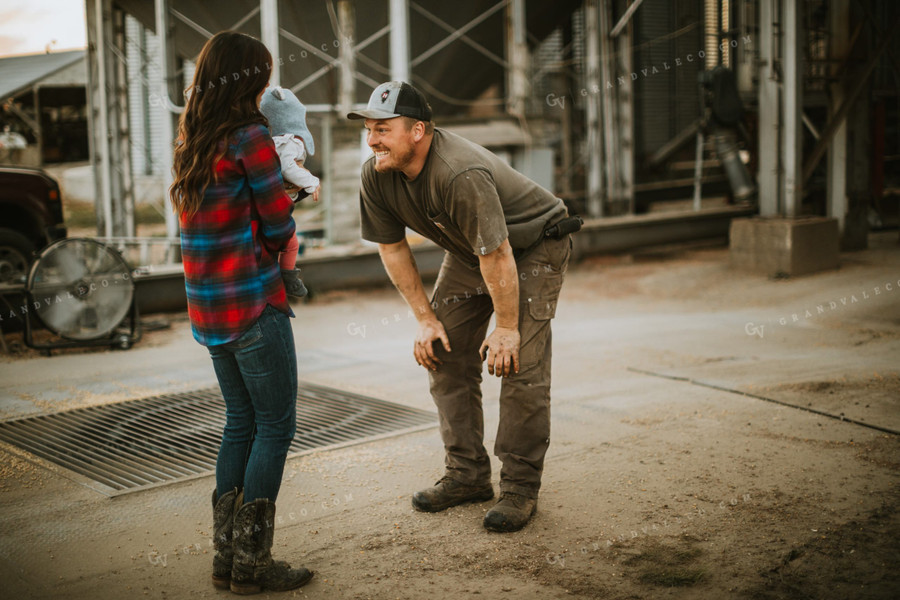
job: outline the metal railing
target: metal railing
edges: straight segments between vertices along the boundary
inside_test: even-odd
[[[169,265],[181,263],[180,242],[180,237],[96,237],[97,240],[114,248],[120,252],[127,263],[133,267],[145,267],[159,265]]]

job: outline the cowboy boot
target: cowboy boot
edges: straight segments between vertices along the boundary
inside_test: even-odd
[[[232,592],[239,594],[255,594],[263,590],[274,591],[285,591],[299,588],[312,578],[313,573],[305,568],[294,569],[286,562],[273,560],[271,553],[274,535],[275,504],[262,497],[242,505],[242,495],[236,504],[233,535],[234,556],[230,588]]]
[[[212,499],[214,527],[213,540],[214,552],[212,581],[215,588],[222,589],[229,589],[230,583],[233,559],[233,549],[232,542],[234,507],[238,492],[236,488],[218,498],[216,490],[213,491]]]

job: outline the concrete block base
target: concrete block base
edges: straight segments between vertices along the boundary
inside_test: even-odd
[[[793,219],[752,217],[732,220],[730,228],[730,261],[733,268],[774,277],[797,276],[838,268],[839,264],[839,233],[837,219],[821,217],[806,217]]]

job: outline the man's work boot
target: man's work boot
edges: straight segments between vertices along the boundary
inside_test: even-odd
[[[412,498],[412,505],[417,510],[427,512],[438,512],[454,506],[470,502],[482,502],[494,498],[494,491],[490,483],[473,486],[467,485],[445,476],[432,487],[416,492]]]
[[[300,269],[295,269],[291,270],[285,269],[281,269],[281,275],[284,283],[286,294],[295,297],[307,297],[308,291],[300,277]]]
[[[513,532],[522,529],[529,521],[536,510],[537,503],[536,499],[509,492],[501,492],[500,498],[497,504],[486,513],[483,524],[486,529],[498,532]]]

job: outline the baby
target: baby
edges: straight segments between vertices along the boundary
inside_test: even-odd
[[[260,111],[267,119],[276,149],[281,161],[282,176],[286,184],[299,188],[298,191],[288,192],[289,197],[296,203],[311,194],[314,201],[318,201],[320,181],[303,166],[307,156],[313,155],[315,151],[314,141],[306,123],[306,108],[290,90],[275,86],[269,86],[265,91],[260,102]],[[307,290],[299,276],[300,271],[296,267],[296,260],[299,248],[299,240],[294,236],[279,257],[279,263],[287,294],[296,297],[307,296]]]

